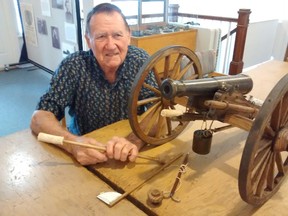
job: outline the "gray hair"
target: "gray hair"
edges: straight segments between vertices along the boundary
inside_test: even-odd
[[[101,13],[109,13],[116,12],[120,14],[123,19],[126,28],[130,33],[130,28],[125,17],[120,8],[119,8],[115,5],[108,3],[103,3],[94,7],[88,14],[86,20],[86,31],[85,29],[86,34],[90,35],[90,22],[93,15]]]

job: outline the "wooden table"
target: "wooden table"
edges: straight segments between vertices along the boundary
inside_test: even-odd
[[[145,215],[144,211],[149,214],[168,215],[275,215],[285,215],[288,207],[288,199],[286,195],[288,188],[288,181],[284,182],[279,191],[266,203],[260,208],[256,208],[242,201],[238,192],[238,171],[243,148],[248,133],[239,129],[235,128],[220,132],[214,135],[211,152],[206,156],[197,155],[191,152],[192,135],[194,130],[199,128],[200,123],[194,122],[176,139],[164,145],[144,150],[143,153],[152,156],[165,155],[190,152],[188,167],[182,177],[181,185],[175,195],[182,201],[178,203],[170,199],[164,199],[161,205],[155,206],[147,204],[147,192],[152,188],[157,188],[164,191],[170,191],[175,180],[182,158],[178,160],[131,194],[129,201],[125,198],[113,207],[109,207],[95,197],[102,192],[114,190],[110,187],[125,191],[130,190],[149,177],[154,170],[159,169],[159,164],[139,158],[135,163],[125,163],[112,161],[88,167],[92,172],[74,162],[66,153],[54,146],[37,142],[36,138],[32,135],[29,129],[0,138],[0,215],[30,215],[134,215]],[[247,72],[254,79],[254,88],[251,94],[256,97],[264,99],[278,80],[288,72],[288,63],[271,61]],[[95,137],[100,141],[105,142],[113,135],[126,135],[131,132],[128,121],[121,121],[86,135]],[[100,175],[101,179],[93,174]],[[109,186],[103,180],[110,184]]]
[[[95,197],[103,191],[112,190],[109,186],[86,169],[71,159],[71,157],[56,147],[46,144],[38,143],[36,139],[31,133],[29,129],[23,131],[0,138],[0,215],[3,216],[17,215],[21,216],[44,215],[58,216],[63,215],[95,216],[96,215],[119,215],[119,212],[125,212],[125,215],[145,215],[142,211],[126,200],[123,201],[113,208],[110,208]]]
[[[189,152],[189,163],[185,173],[182,176],[181,185],[175,195],[181,202],[176,202],[171,199],[164,199],[161,205],[156,206],[152,205],[147,202],[147,193],[151,188],[156,188],[162,191],[170,191],[176,178],[181,163],[184,158],[181,158],[147,182],[143,186],[131,193],[129,200],[149,214],[168,215],[278,215],[282,215],[287,212],[288,204],[288,199],[286,195],[288,191],[288,181],[285,181],[278,192],[267,202],[260,208],[253,207],[245,202],[241,199],[238,191],[238,172],[242,153],[248,133],[238,128],[234,128],[220,132],[214,134],[211,151],[208,155],[198,155],[192,152],[191,147],[193,134],[194,130],[201,128],[201,122],[195,122],[191,123],[186,130],[174,140],[170,142],[157,147],[146,150],[142,153],[152,156],[174,155],[180,152],[186,153]],[[116,190],[123,191],[130,191],[150,176],[154,170],[159,169],[160,165],[156,163],[139,158],[135,163],[125,163],[110,161],[104,164],[100,164],[89,167],[93,172],[104,177]],[[265,98],[281,77],[288,73],[288,63],[275,61],[270,61],[259,66],[247,72],[252,78],[254,83],[254,87],[251,93],[254,97],[264,100]],[[130,130],[128,121],[122,121],[93,132],[87,135],[96,138],[104,143],[113,135],[125,136],[130,133]]]

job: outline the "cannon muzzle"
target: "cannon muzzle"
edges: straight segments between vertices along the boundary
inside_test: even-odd
[[[177,96],[179,97],[184,96],[194,96],[209,95],[214,94],[219,90],[225,90],[223,91],[232,90],[237,90],[243,94],[247,94],[252,90],[253,86],[253,82],[251,78],[247,75],[243,74],[239,74],[237,75],[219,76],[211,78],[207,78],[191,80],[181,80],[177,81],[168,78],[163,81],[160,87],[161,92],[164,98],[168,99],[172,99]]]

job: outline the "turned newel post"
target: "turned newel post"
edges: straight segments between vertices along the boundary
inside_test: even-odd
[[[236,37],[235,41],[233,57],[231,63],[230,62],[229,74],[232,75],[238,74],[242,72],[243,66],[244,65],[243,60],[243,56],[245,45],[247,30],[249,22],[249,16],[252,10],[248,9],[240,9],[238,12],[239,15],[238,18],[236,33]]]

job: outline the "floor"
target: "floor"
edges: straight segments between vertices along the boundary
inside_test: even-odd
[[[45,92],[49,84],[52,75],[49,73],[37,67],[30,64],[25,64],[27,65],[22,65],[15,68],[10,68],[6,71],[0,71],[0,136],[4,136],[24,129],[29,128],[31,116],[41,95]]]

